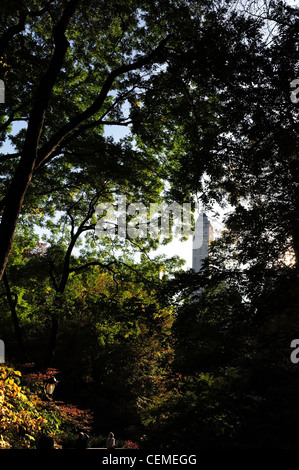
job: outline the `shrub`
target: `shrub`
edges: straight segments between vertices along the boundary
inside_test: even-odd
[[[0,448],[24,448],[35,447],[37,439],[42,435],[53,437],[54,440],[62,441],[70,435],[77,433],[79,429],[88,431],[91,428],[92,416],[89,411],[79,409],[74,405],[61,402],[49,401],[43,399],[43,394],[38,392],[42,390],[42,383],[45,377],[43,374],[27,374],[24,381],[26,385],[21,385],[22,373],[6,366],[0,366]]]

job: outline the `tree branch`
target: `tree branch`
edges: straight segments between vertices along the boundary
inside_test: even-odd
[[[114,272],[110,267],[111,265],[116,263],[116,261],[111,261],[110,263],[106,264],[102,263],[98,261],[94,261],[85,264],[78,267],[71,268],[70,271],[71,272],[80,272],[91,266],[99,266],[109,270],[113,272],[114,274]]]
[[[66,124],[55,134],[48,141],[39,151],[36,163],[36,168],[37,168],[48,159],[53,151],[69,134],[80,126],[84,122],[90,118],[100,110],[116,78],[127,73],[141,68],[146,65],[150,64],[151,62],[165,46],[169,39],[170,35],[161,41],[157,48],[147,55],[139,58],[134,62],[130,64],[125,64],[112,71],[106,79],[99,95],[93,103],[84,111],[75,116],[71,121]],[[95,126],[94,122],[91,126]]]
[[[30,101],[27,101],[13,110],[8,118],[0,127],[0,132],[5,131],[9,125],[13,122],[20,121],[28,121],[28,118],[15,118],[16,113],[20,111],[25,108],[29,103],[30,105]]]
[[[20,157],[21,156],[21,152],[17,152],[15,153],[3,155],[0,156],[0,162],[4,162],[4,161]]]

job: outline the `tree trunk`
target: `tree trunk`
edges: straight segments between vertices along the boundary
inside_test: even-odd
[[[18,318],[16,311],[16,301],[13,300],[8,280],[7,275],[5,270],[3,276],[3,281],[5,286],[7,299],[10,307],[11,313],[11,317],[13,322],[15,333],[16,338],[19,349],[21,356],[21,358],[24,362],[26,359],[26,355],[22,336]]]
[[[52,321],[51,332],[49,341],[45,356],[44,358],[43,367],[45,369],[49,368],[52,364],[53,361],[56,348],[57,341],[57,337],[59,324],[58,316],[55,312],[52,317]]]

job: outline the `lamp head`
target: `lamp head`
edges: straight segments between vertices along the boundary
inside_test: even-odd
[[[54,392],[56,386],[58,382],[58,380],[53,376],[51,377],[45,381],[44,386],[45,393],[49,396],[52,396]]]

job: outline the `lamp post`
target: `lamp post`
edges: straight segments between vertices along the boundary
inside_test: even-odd
[[[52,376],[44,382],[44,392],[47,398],[52,399],[54,391],[58,382],[58,380],[53,376]]]

